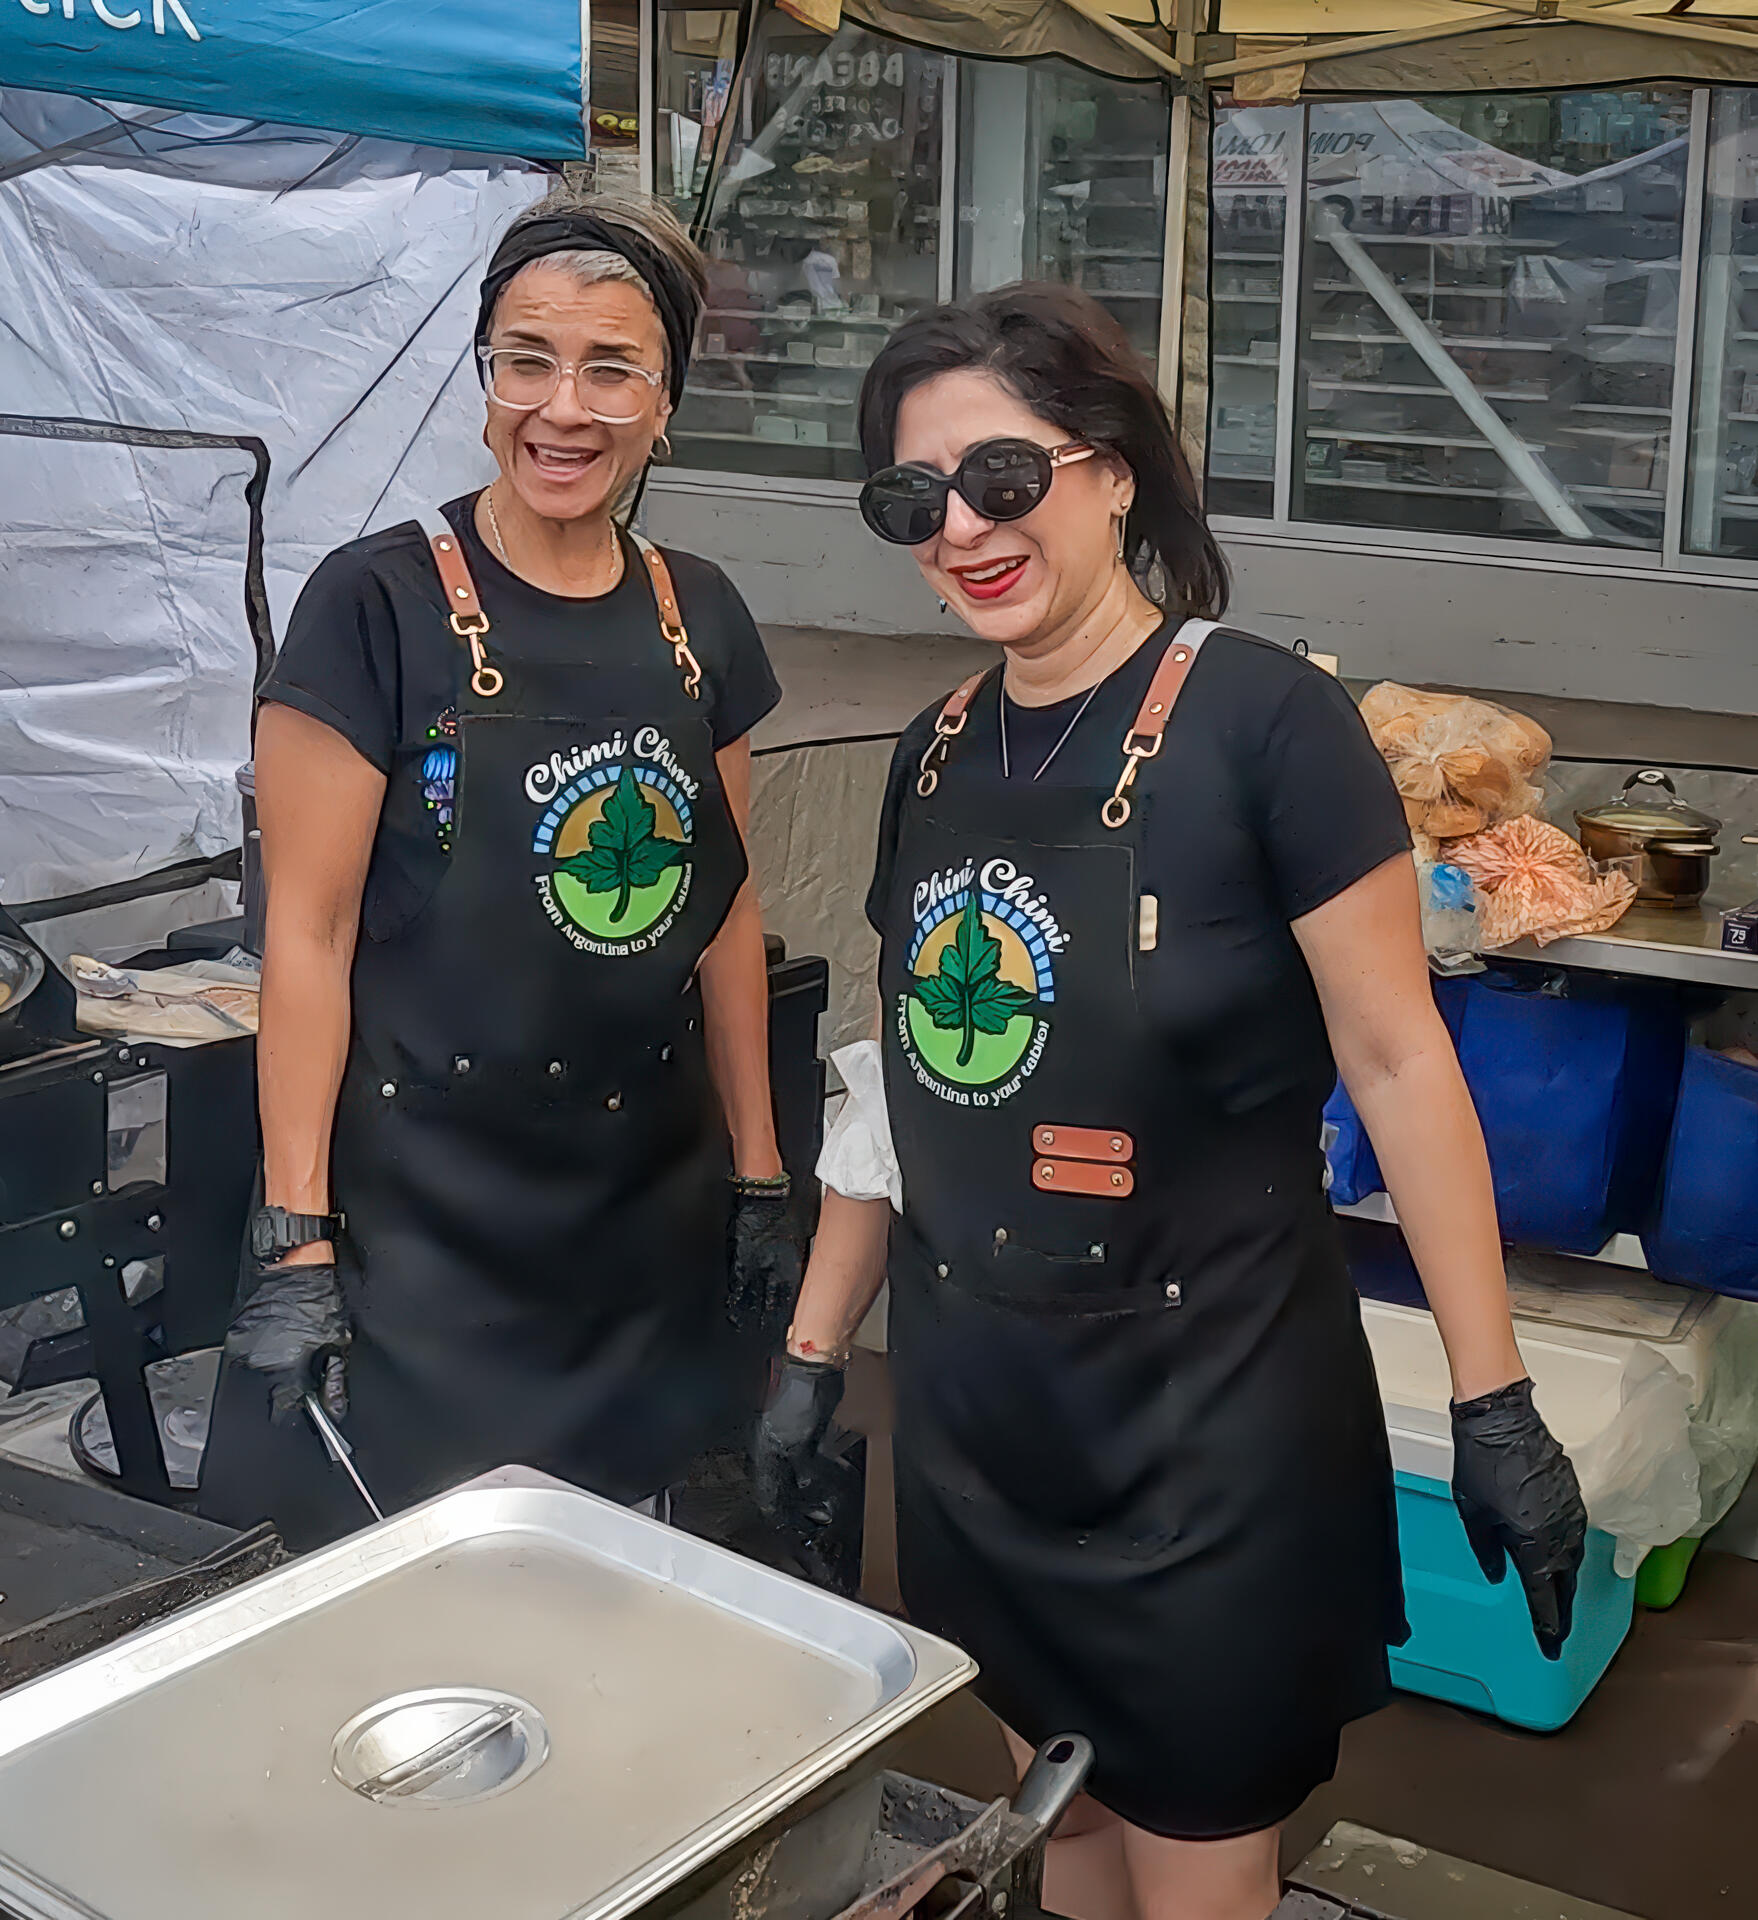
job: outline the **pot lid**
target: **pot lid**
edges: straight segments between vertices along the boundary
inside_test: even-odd
[[[1629,777],[1619,798],[1597,807],[1577,810],[1575,817],[1581,827],[1596,826],[1650,838],[1712,839],[1722,829],[1723,821],[1679,799],[1670,777],[1659,769],[1644,769]]]

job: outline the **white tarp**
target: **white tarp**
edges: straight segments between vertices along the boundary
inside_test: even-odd
[[[261,437],[272,459],[265,517],[267,590],[278,634],[302,581],[327,549],[465,490],[484,476],[480,392],[468,355],[481,266],[498,228],[544,184],[516,163],[229,122],[164,116],[0,88],[0,413]],[[0,434],[0,899],[20,901],[78,892],[238,844],[234,769],[247,756],[254,647],[244,614],[247,454],[99,445]],[[43,164],[43,151],[103,139]]]

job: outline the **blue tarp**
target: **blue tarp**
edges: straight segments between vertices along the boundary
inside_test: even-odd
[[[524,0],[516,7],[483,0],[0,0],[0,80],[10,86],[376,136],[421,145],[549,160],[584,153],[581,0]]]

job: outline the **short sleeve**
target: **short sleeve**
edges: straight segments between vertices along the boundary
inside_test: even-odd
[[[328,556],[310,576],[296,603],[274,665],[259,692],[263,701],[292,707],[336,731],[378,771],[389,773],[397,740],[397,633],[395,615],[383,587],[360,554],[342,550]]]
[[[678,588],[691,638],[713,643],[699,656],[715,693],[711,729],[716,752],[745,736],[777,706],[782,694],[758,629],[739,591],[719,568],[697,560],[692,566],[687,556],[672,556],[680,577],[687,569],[692,578],[679,577]]]
[[[1402,806],[1388,770],[1345,688],[1331,674],[1303,666],[1277,707],[1266,733],[1259,773],[1259,827],[1281,910],[1290,922],[1323,905],[1411,844]]]
[[[913,725],[901,738],[891,760],[880,814],[875,865],[865,904],[866,917],[876,932],[883,935],[885,918],[894,881],[906,776],[913,759],[919,756],[920,746],[912,743],[912,736],[919,730]]]

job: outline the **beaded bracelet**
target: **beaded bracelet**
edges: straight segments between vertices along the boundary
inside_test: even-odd
[[[785,1172],[779,1175],[765,1177],[736,1175],[730,1176],[730,1182],[735,1192],[742,1196],[788,1198],[791,1193],[791,1176]]]

